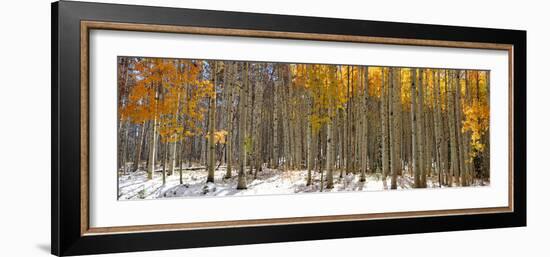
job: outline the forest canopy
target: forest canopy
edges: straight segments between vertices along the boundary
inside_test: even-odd
[[[118,170],[118,199],[131,199],[210,195],[229,195],[339,191],[361,191],[393,189],[487,185],[489,181],[490,71],[427,68],[230,61],[131,57],[118,57]]]

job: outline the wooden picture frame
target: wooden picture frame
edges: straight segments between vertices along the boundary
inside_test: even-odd
[[[52,4],[52,243],[52,255],[71,255],[247,244],[429,232],[526,226],[526,31],[352,20],[184,9],[61,1]],[[474,208],[432,211],[417,211],[261,219],[104,227],[89,227],[89,102],[89,30],[110,30],[232,36],[241,37],[294,39],[305,40],[462,48],[506,50],[509,57],[509,102],[508,196],[509,202],[507,207]]]

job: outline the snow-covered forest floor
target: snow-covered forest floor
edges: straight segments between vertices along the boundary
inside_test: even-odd
[[[307,170],[300,170],[284,171],[269,169],[265,169],[257,174],[257,178],[253,180],[253,175],[247,175],[247,190],[237,190],[237,171],[233,171],[233,176],[229,179],[223,179],[227,169],[223,166],[217,169],[215,173],[215,183],[206,183],[207,172],[204,168],[184,170],[182,176],[183,184],[180,184],[179,171],[175,171],[172,175],[166,177],[166,184],[162,186],[162,172],[156,171],[153,180],[147,180],[147,173],[142,170],[119,176],[120,200],[135,199],[151,199],[177,197],[220,196],[266,195],[275,194],[286,194],[316,192],[320,192],[320,184],[321,174],[317,172],[312,172],[313,182],[311,186],[306,186]],[[360,174],[349,174],[339,178],[339,172],[334,173],[334,189],[324,188],[322,192],[362,191],[373,191],[388,190],[390,185],[390,177],[384,180],[380,174],[367,174],[366,182],[359,182]],[[405,172],[402,176],[397,178],[398,190],[413,188],[414,178]],[[427,182],[427,188],[439,188],[438,177],[428,177]],[[488,180],[482,183],[479,179],[473,186],[488,186]]]

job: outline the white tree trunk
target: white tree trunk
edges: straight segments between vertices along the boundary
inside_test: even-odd
[[[245,64],[244,79],[244,84],[240,91],[239,108],[239,146],[240,150],[239,157],[239,168],[237,189],[247,189],[246,174],[246,151],[245,147],[246,129],[246,117],[248,94],[248,83],[248,63]]]

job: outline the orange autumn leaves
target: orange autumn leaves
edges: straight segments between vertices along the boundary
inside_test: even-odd
[[[310,120],[314,131],[318,131],[321,127],[332,119],[338,110],[342,110],[350,99],[364,94],[366,83],[364,83],[366,67],[311,64],[298,64],[290,66],[294,80],[293,85],[302,88],[307,91],[312,98],[312,112],[310,116]]]
[[[132,75],[136,84],[130,89],[127,102],[120,110],[121,119],[129,119],[132,123],[139,124],[153,121],[157,126],[162,142],[177,142],[194,135],[204,133],[198,125],[203,119],[207,109],[199,103],[207,97],[215,97],[215,87],[211,80],[205,78],[202,72],[206,65],[203,61],[168,59],[146,58],[134,58],[131,65],[135,66]]]
[[[469,92],[472,95],[470,104],[464,105],[465,120],[463,124],[462,132],[471,131],[471,146],[478,152],[483,151],[485,146],[481,140],[482,136],[488,131],[490,123],[489,93],[488,89],[489,87],[489,77],[487,73],[472,72],[468,72],[469,81],[473,81],[470,87],[473,91]]]
[[[131,64],[134,68],[131,74],[135,83],[130,89],[127,101],[121,109],[121,119],[137,124],[154,121],[163,142],[178,142],[195,135],[209,136],[200,125],[208,111],[203,101],[216,96],[216,88],[212,79],[213,65],[209,61],[147,58],[134,58]],[[287,71],[281,72],[281,76],[288,76],[291,86],[304,97],[310,97],[312,104],[309,117],[313,130],[317,131],[347,105],[351,98],[381,98],[382,82],[389,83],[389,67],[369,67],[338,65],[304,64],[290,64]],[[461,132],[470,136],[471,150],[470,154],[472,158],[485,148],[482,138],[489,130],[489,73],[485,71],[463,71],[459,77],[460,93],[460,105],[462,109]],[[435,108],[435,97],[443,112],[447,109],[447,83],[451,83],[446,70],[438,69],[424,69],[422,81],[424,89],[423,105],[429,108]],[[401,68],[398,73],[401,92],[401,107],[405,110],[410,109],[412,68]],[[214,132],[215,143],[225,144],[227,131]],[[224,62],[218,62],[218,70],[223,69]],[[435,86],[438,86],[439,95],[437,97]],[[299,101],[300,98],[292,98],[291,101]],[[288,105],[298,105],[289,101]]]
[[[310,117],[314,130],[317,130],[329,121],[334,112],[330,113],[331,107],[335,110],[343,108],[349,100],[355,97],[363,97],[366,91],[368,97],[380,98],[382,93],[382,82],[388,83],[390,70],[388,67],[368,67],[352,66],[345,66],[310,64],[289,65],[294,79],[293,86],[308,90],[313,100],[313,110]],[[485,71],[463,71],[459,78],[460,92],[460,104],[463,114],[460,131],[465,134],[469,131],[471,147],[470,157],[473,158],[486,148],[482,141],[482,137],[488,132],[490,115],[489,100],[489,73]],[[447,111],[447,91],[451,83],[449,77],[448,70],[438,69],[424,69],[423,76],[424,95],[423,102],[424,106],[434,109],[436,102],[434,98],[438,97],[438,103],[442,111]],[[399,73],[401,94],[401,107],[405,110],[409,110],[411,103],[411,73],[415,70],[411,68],[400,68]],[[435,86],[439,86],[439,95],[436,95]]]

